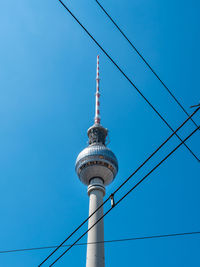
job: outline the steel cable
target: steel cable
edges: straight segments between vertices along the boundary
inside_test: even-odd
[[[166,156],[149,172],[137,183],[125,194],[114,204],[116,205],[112,207],[106,211],[104,215],[99,218],[94,224],[77,239],[74,243],[57,258],[53,263],[49,265],[50,267],[52,266],[68,252],[72,247],[88,233],[95,225],[99,222],[114,208],[124,199],[137,187],[152,173],[166,160],[185,142],[186,141],[198,130],[200,129],[200,126],[198,126],[195,130],[190,133],[189,135]]]
[[[175,101],[177,103],[187,116],[189,116],[188,112],[186,110],[180,102],[171,91],[169,88],[158,75],[155,71],[150,65],[144,57],[138,50],[134,44],[130,40],[121,29],[114,20],[108,13],[102,5],[103,4],[100,4],[98,0],[95,0],[97,4],[98,4],[101,9],[115,26],[128,42],[135,51],[143,61],[148,67],[151,71],[164,87]],[[197,125],[195,121],[191,118],[191,120],[197,128]]]
[[[155,112],[168,127],[173,133],[174,131],[173,129],[169,124],[164,118],[157,110],[142,93],[137,87],[125,73],[111,57],[104,49],[89,32],[75,16],[64,3],[60,0],[58,0],[61,4],[69,13],[84,30],[89,36],[97,45],[102,51],[117,68],[121,73],[136,90],[148,104]],[[200,160],[185,143],[184,145],[197,160],[199,163],[200,161]],[[180,141],[182,141],[182,139],[176,134],[175,134]]]
[[[152,154],[131,174],[113,193],[111,195],[113,195],[119,191],[137,172],[156,154],[174,135],[174,134],[182,128],[190,119],[192,117],[199,111],[200,107],[198,107],[181,125],[177,128],[175,132],[170,135]],[[55,250],[44,259],[39,265],[39,267],[43,265],[59,248],[63,246],[63,244],[79,230],[94,214],[103,206],[107,203],[110,198],[110,196],[101,204],[101,205],[76,228],[59,246],[57,246]]]

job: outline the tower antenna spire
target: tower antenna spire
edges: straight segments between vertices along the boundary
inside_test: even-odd
[[[99,76],[99,54],[97,57],[97,66],[96,81],[96,95],[95,110],[95,121],[94,119],[95,124],[100,124],[100,98],[99,83],[100,79]]]

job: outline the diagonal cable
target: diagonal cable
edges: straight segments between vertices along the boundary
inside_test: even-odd
[[[185,142],[198,130],[200,129],[200,126],[198,126],[195,130],[190,133],[189,135],[166,156],[149,172],[137,183],[125,194],[114,204],[116,205],[112,207],[103,215],[86,231],[67,249],[51,264],[49,265],[50,267],[52,266],[66,254],[72,247],[88,233],[94,226],[98,223],[114,208],[123,200],[137,187],[152,173],[166,160]]]
[[[111,195],[113,195],[119,191],[137,172],[156,154],[175,134],[177,132],[187,123],[190,119],[191,118],[199,111],[200,107],[200,105],[181,125],[177,128],[175,132],[170,135],[152,154],[131,174],[113,193]],[[107,203],[110,198],[110,196],[94,211],[94,212],[90,214],[90,216],[83,221],[65,240],[58,246],[57,246],[55,250],[50,253],[40,264],[39,267],[43,265],[59,248],[63,246],[63,244],[77,232],[92,216],[103,206]]]
[[[121,73],[136,90],[141,96],[155,112],[168,127],[173,133],[174,131],[173,129],[169,124],[164,118],[158,111],[149,101],[137,87],[132,81],[118,65],[104,49],[89,32],[75,16],[61,0],[58,0],[61,4],[76,21],[89,36],[97,45],[102,51],[109,59]],[[184,142],[184,145],[197,160],[199,163],[200,161],[200,160]],[[176,134],[175,134],[178,138],[181,142],[183,140]]]
[[[98,0],[95,0],[97,4],[98,4],[101,9],[115,26],[128,42],[135,51],[143,61],[148,67],[155,76],[161,83],[171,96],[184,112],[187,116],[189,116],[188,112],[186,110],[180,102],[171,91],[169,88],[158,75],[155,71],[150,65],[140,52],[138,50],[134,44],[130,40],[127,36],[121,29],[111,16],[108,13],[102,5],[103,4],[100,4]],[[197,125],[195,121],[191,118],[191,120],[197,128]]]

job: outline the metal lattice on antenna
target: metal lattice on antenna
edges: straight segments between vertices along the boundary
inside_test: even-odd
[[[100,124],[100,99],[99,84],[100,79],[99,78],[99,54],[97,57],[97,66],[96,81],[96,96],[95,111],[95,124]]]

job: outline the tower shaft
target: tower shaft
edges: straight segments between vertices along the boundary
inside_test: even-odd
[[[88,233],[87,257],[86,263],[86,267],[105,267],[104,245],[103,240],[104,242],[104,224],[103,219],[97,223]],[[93,178],[90,183],[88,187],[89,202],[89,215],[91,215],[103,202],[103,198],[105,194],[105,186],[104,188],[103,183],[102,179],[98,178]],[[89,228],[95,224],[99,219],[99,218],[103,216],[103,205],[94,215],[90,217],[88,224],[88,228]]]

